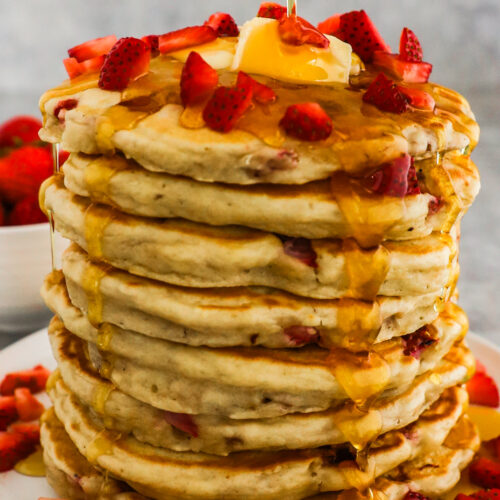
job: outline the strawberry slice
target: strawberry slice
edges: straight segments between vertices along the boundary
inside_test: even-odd
[[[0,472],[4,472],[13,468],[17,462],[27,457],[35,450],[35,446],[31,443],[20,433],[0,432]]]
[[[381,110],[399,114],[407,111],[408,107],[407,99],[397,87],[392,80],[389,79],[381,72],[370,85],[363,96],[363,101],[374,105]]]
[[[0,147],[17,147],[24,143],[30,143],[39,140],[38,133],[43,124],[36,118],[29,116],[16,116],[3,123],[0,127]]]
[[[373,60],[374,65],[387,71],[394,77],[400,80],[411,83],[423,83],[427,82],[432,71],[432,64],[425,62],[410,62],[402,60],[397,54],[391,54],[384,52],[378,51],[374,53]]]
[[[354,52],[365,62],[371,62],[375,51],[379,51],[390,52],[390,48],[383,39],[372,21],[363,9],[359,11],[354,11],[330,18],[319,24],[318,28],[325,33],[332,35],[351,45]]]
[[[469,469],[470,480],[474,483],[484,488],[500,488],[500,463],[494,462],[486,458],[482,457],[473,462]]]
[[[113,47],[108,54],[101,69],[98,86],[102,89],[107,90],[123,90],[128,86],[129,82],[147,73],[151,56],[151,52],[147,44],[141,40],[133,37],[126,37],[120,39]]]
[[[267,18],[279,20],[285,15],[287,14],[287,8],[279,4],[272,2],[262,2],[260,6],[259,10],[257,14],[257,17]]]
[[[398,85],[397,87],[399,91],[405,95],[409,103],[412,107],[428,111],[434,111],[436,104],[434,98],[427,92],[423,90],[401,86]]]
[[[216,88],[218,83],[218,72],[210,66],[197,52],[192,51],[188,57],[182,71],[180,83],[181,90],[180,95],[184,106],[194,105],[202,102],[209,98]]]
[[[404,348],[404,355],[413,357],[418,360],[420,359],[423,352],[429,347],[435,344],[438,341],[430,335],[426,327],[423,327],[411,334],[403,336],[402,340]]]
[[[462,500],[466,500],[470,499],[475,500],[498,500],[500,497],[500,489],[496,488],[496,489],[483,490],[473,493],[469,495],[460,494],[454,499],[456,500],[460,498]]]
[[[140,38],[148,46],[151,53],[152,57],[159,55],[159,39],[158,35],[148,35]]]
[[[399,56],[402,60],[409,62],[422,62],[423,58],[423,51],[420,42],[418,38],[413,31],[406,27],[401,32]]]
[[[241,70],[238,74],[237,83],[237,87],[248,86],[252,89],[254,99],[258,102],[264,104],[273,103],[276,99],[276,95],[274,91],[269,87],[257,81]]]
[[[305,264],[313,268],[318,268],[317,259],[317,255],[312,246],[311,241],[305,238],[284,238],[283,245],[284,253],[290,256],[299,260]]]
[[[45,390],[46,383],[50,375],[50,371],[42,365],[36,365],[33,369],[10,373],[5,376],[0,385],[0,393],[3,395],[13,395],[16,388],[23,387],[27,388],[34,394]]]
[[[221,12],[218,12],[211,15],[204,25],[212,27],[216,32],[219,37],[229,36],[230,37],[237,37],[239,34],[239,29],[233,17],[229,14]]]
[[[403,498],[403,500],[430,500],[429,497],[427,497],[420,493],[411,490],[406,493],[406,494]]]
[[[65,112],[72,109],[76,108],[78,104],[78,100],[72,98],[59,101],[54,109],[54,115],[61,123],[64,122],[65,116]]]
[[[253,93],[251,88],[247,87],[219,87],[208,102],[203,111],[203,118],[208,126],[212,129],[221,132],[229,132],[245,112],[251,106]]]
[[[493,379],[485,373],[475,373],[471,380],[467,383],[466,387],[469,394],[470,403],[485,406],[497,408],[499,406],[500,402],[498,387]]]
[[[12,396],[4,396],[0,398],[0,431],[5,431],[10,424],[17,420],[18,415],[15,403],[15,398]]]
[[[35,224],[47,222],[47,217],[41,210],[39,204],[38,196],[28,196],[14,205],[7,218],[7,225],[12,226],[17,226]]]
[[[70,58],[75,58],[78,62],[82,62],[97,57],[95,56],[106,55],[117,41],[116,35],[110,35],[108,36],[94,39],[68,49],[68,54]]]
[[[17,423],[10,426],[9,432],[14,433],[20,434],[24,437],[26,441],[34,445],[39,444],[40,440],[40,425],[36,423]]]
[[[198,428],[192,416],[188,414],[164,411],[164,417],[167,422],[174,427],[190,435],[196,439],[199,435]]]
[[[63,63],[70,79],[73,79],[83,74],[95,72],[99,72],[105,60],[106,55],[100,55],[82,62],[80,63],[74,58],[67,58],[63,60]]]
[[[211,26],[192,26],[161,35],[158,39],[160,52],[164,54],[176,51],[211,42],[217,38],[217,33]]]
[[[280,125],[284,128],[287,134],[302,140],[311,141],[317,141],[326,139],[331,135],[333,127],[331,119],[319,104],[311,102],[306,103],[301,103],[289,106],[284,115],[280,121]]]
[[[17,388],[14,392],[16,407],[20,421],[27,422],[38,419],[44,411],[44,407],[31,393],[28,388]]]
[[[291,16],[284,16],[280,19],[278,29],[281,40],[285,43],[290,45],[299,46],[306,44],[321,48],[328,48],[330,44],[328,38],[307,21],[300,17],[293,15]]]
[[[288,338],[292,345],[297,346],[302,346],[304,345],[318,342],[319,338],[319,334],[316,328],[312,327],[303,326],[297,325],[296,325],[285,328],[283,331],[284,335]]]
[[[497,459],[500,459],[500,436],[496,438],[491,440],[486,443],[487,446],[492,452]]]

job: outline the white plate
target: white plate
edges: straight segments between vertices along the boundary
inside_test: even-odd
[[[0,351],[0,381],[7,372],[30,368],[37,364],[42,364],[51,370],[55,368],[56,364],[51,352],[46,329],[43,329]],[[44,478],[30,478],[19,474],[14,471],[6,473],[0,473],[0,500],[37,500],[39,496],[56,497],[55,493],[47,484]],[[477,358],[485,365],[489,373],[500,383],[500,348],[475,334],[469,333],[467,337],[469,345]]]

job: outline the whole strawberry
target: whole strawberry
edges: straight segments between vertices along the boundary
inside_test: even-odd
[[[34,224],[47,222],[47,218],[43,213],[39,207],[38,198],[37,196],[29,196],[16,203],[7,218],[8,225],[14,226]]]
[[[14,147],[39,140],[38,133],[43,124],[36,118],[29,116],[16,116],[3,123],[0,127],[0,147]]]

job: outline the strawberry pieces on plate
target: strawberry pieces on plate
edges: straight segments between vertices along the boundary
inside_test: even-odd
[[[455,498],[455,500],[500,500],[500,489],[494,488],[495,489],[484,490],[478,491],[469,495],[462,494],[458,494]]]
[[[217,33],[211,26],[192,26],[164,34],[158,37],[158,43],[159,51],[164,54],[208,43],[218,38]]]
[[[423,58],[423,52],[422,47],[419,40],[413,31],[406,27],[405,27],[402,32],[400,40],[400,53],[399,55],[401,59],[410,62],[422,62]]]
[[[422,494],[421,493],[410,490],[404,497],[403,500],[430,500],[429,497],[427,497]]]
[[[498,388],[494,380],[486,373],[476,372],[472,378],[467,384],[466,387],[469,394],[470,403],[478,405],[491,407],[495,408],[499,406],[500,403],[499,392]]]
[[[9,428],[9,432],[20,434],[24,436],[25,440],[35,445],[39,443],[40,439],[40,425],[37,423],[28,423],[21,422],[13,424]]]
[[[42,125],[41,121],[39,119],[29,116],[16,116],[3,123],[0,127],[0,147],[14,147],[19,146],[25,143],[31,143],[39,140],[38,133]]]
[[[306,44],[312,45],[319,48],[329,48],[330,42],[326,36],[319,31],[314,26],[304,19],[294,15],[292,16],[284,16],[280,19],[278,29],[281,40],[285,43],[291,45],[298,46]]]
[[[188,57],[182,71],[180,83],[181,91],[180,93],[182,102],[185,107],[203,102],[208,99],[215,90],[218,83],[218,72],[210,66],[197,52],[192,51]]]
[[[27,422],[38,419],[44,411],[44,406],[32,394],[29,389],[21,387],[14,390],[14,394],[17,412],[20,420],[24,422]]]
[[[239,29],[234,19],[230,14],[218,12],[211,15],[204,25],[212,27],[216,32],[219,37],[229,36],[230,37],[235,37],[239,35]]]
[[[164,411],[164,417],[167,422],[174,427],[185,432],[193,437],[198,438],[199,434],[198,428],[192,416],[188,414]]]
[[[117,41],[116,35],[109,35],[109,36],[93,39],[76,46],[68,49],[68,56],[77,60],[77,62],[82,62],[96,57],[97,56],[106,55]]]
[[[237,78],[237,86],[247,86],[251,87],[253,94],[253,98],[258,102],[262,104],[268,104],[274,102],[276,99],[276,95],[273,89],[257,81],[244,72],[240,71]]]
[[[8,225],[13,226],[35,224],[47,222],[47,217],[41,210],[39,204],[38,196],[28,196],[14,204],[7,218]]]
[[[0,398],[0,431],[5,431],[9,425],[16,421],[18,417],[14,396],[4,396]]]
[[[470,480],[474,483],[484,488],[500,488],[500,462],[495,462],[487,458],[481,457],[471,464],[469,471]]]
[[[301,346],[317,342],[319,339],[319,335],[317,330],[313,327],[302,326],[298,325],[294,325],[286,328],[283,331],[284,335],[288,338],[292,345],[297,346]]]
[[[408,110],[408,102],[405,96],[398,88],[396,84],[382,73],[380,73],[370,85],[363,96],[363,101],[376,106],[379,110],[400,114]]]
[[[274,2],[262,2],[257,14],[257,17],[269,18],[271,19],[280,20],[283,16],[287,14],[287,8],[281,5]]]
[[[327,139],[331,134],[333,129],[332,120],[319,104],[311,102],[294,104],[288,107],[284,115],[280,121],[280,125],[284,128],[287,134],[302,140],[311,141],[317,141]]]
[[[50,371],[42,365],[36,365],[33,369],[16,372],[11,372],[5,376],[0,385],[0,393],[3,395],[13,395],[15,390],[20,387],[28,388],[34,394],[44,390],[48,379],[50,375]]]
[[[317,259],[317,255],[313,248],[310,240],[305,238],[284,238],[283,245],[284,252],[285,254],[297,259],[305,264],[310,267],[314,268],[318,268]]]
[[[35,445],[31,442],[22,434],[14,432],[0,432],[0,472],[8,471],[14,467],[16,463],[30,455],[35,449]]]

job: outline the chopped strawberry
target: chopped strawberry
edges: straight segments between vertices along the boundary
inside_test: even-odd
[[[298,46],[306,44],[321,48],[328,48],[330,44],[328,38],[307,21],[300,17],[293,15],[291,16],[284,16],[280,19],[278,29],[281,40],[285,43],[291,45]]]
[[[436,104],[434,98],[427,92],[423,90],[412,88],[404,87],[398,85],[397,87],[399,91],[405,95],[409,103],[412,107],[424,110],[430,111],[434,111]]]
[[[0,385],[0,393],[3,395],[13,395],[16,388],[23,387],[27,388],[34,394],[45,390],[46,383],[50,375],[50,371],[42,365],[37,365],[31,369],[7,374],[2,381]]]
[[[495,382],[491,377],[484,373],[476,373],[466,385],[469,395],[470,403],[485,406],[493,407],[495,408],[499,406],[500,401],[498,388]]]
[[[187,414],[164,411],[164,417],[167,422],[174,427],[185,432],[195,438],[199,436],[198,428],[192,416]]]
[[[193,26],[167,33],[159,36],[159,49],[162,54],[164,54],[176,51],[211,42],[217,38],[217,33],[211,26]]]
[[[9,432],[23,435],[26,441],[31,443],[35,445],[40,442],[40,425],[37,423],[17,423],[9,426]]]
[[[106,55],[117,41],[116,35],[110,35],[108,36],[94,39],[83,43],[67,50],[69,57],[74,58],[79,62],[82,62],[100,55]]]
[[[27,225],[47,222],[47,217],[41,210],[39,206],[38,196],[29,196],[19,201],[14,205],[7,218],[7,225],[14,226]]]
[[[203,117],[207,125],[212,129],[221,132],[229,132],[249,107],[251,105],[253,93],[251,88],[245,87],[219,87],[215,92],[204,109],[203,113]]]
[[[41,183],[52,174],[53,169],[51,152],[46,148],[27,145],[19,148],[13,151],[6,157],[0,159],[0,197],[5,201],[11,203],[15,203],[28,196],[37,195]]]
[[[400,52],[399,56],[402,60],[410,62],[422,62],[423,58],[423,51],[419,40],[413,31],[405,27],[402,32],[400,40]]]
[[[287,14],[287,8],[279,4],[272,2],[263,2],[260,6],[259,10],[256,17],[269,18],[279,20],[285,15]]]
[[[159,39],[158,35],[147,35],[149,36],[145,36],[141,37],[141,40],[146,43],[146,44],[151,52],[152,57],[159,55]]]
[[[210,97],[216,88],[218,83],[218,72],[210,66],[197,52],[192,51],[189,55],[183,68],[180,81],[181,91],[181,99],[185,107],[186,106],[201,103]]]
[[[239,29],[234,19],[230,14],[218,12],[211,15],[204,25],[212,27],[217,33],[219,37],[229,36],[230,37],[235,37],[239,35]]]
[[[310,240],[305,238],[285,238],[283,242],[283,248],[285,254],[290,256],[299,260],[308,266],[314,268],[318,268],[317,259],[317,255],[313,248]]]
[[[406,97],[402,94],[393,81],[389,79],[381,72],[370,85],[363,96],[363,101],[374,105],[381,110],[400,114],[408,110],[408,103]]]
[[[269,87],[257,81],[244,72],[241,71],[238,73],[237,84],[238,87],[245,86],[251,87],[253,94],[254,99],[258,102],[265,104],[274,102],[276,99],[276,95],[274,91]]]
[[[430,335],[426,327],[423,327],[411,334],[403,336],[402,340],[404,348],[404,354],[407,356],[411,356],[418,360],[419,360],[423,352],[429,347],[435,344],[438,341]]]
[[[496,438],[491,440],[486,443],[489,449],[490,449],[497,459],[500,459],[500,436]]]
[[[386,70],[394,77],[400,80],[411,83],[423,83],[427,82],[432,71],[432,64],[425,62],[410,62],[402,60],[397,54],[390,54],[386,52],[378,51],[374,53],[373,59],[373,63],[377,66]]]
[[[123,90],[128,86],[129,82],[147,73],[151,56],[151,52],[147,44],[141,40],[133,37],[127,37],[119,39],[107,55],[100,72],[99,87],[105,90]]]
[[[17,412],[21,421],[26,422],[38,419],[44,411],[44,407],[31,393],[28,388],[20,388],[15,389],[14,394]]]
[[[64,65],[70,79],[73,79],[83,74],[95,72],[99,72],[105,60],[106,55],[100,55],[82,62],[80,63],[74,58],[67,58],[63,60]]]
[[[302,140],[311,141],[317,141],[326,139],[331,135],[333,127],[331,119],[319,104],[311,102],[306,103],[301,103],[289,106],[284,115],[280,121],[280,125],[284,128],[287,134]]]
[[[372,21],[364,10],[350,12],[340,15],[338,19],[334,16],[319,24],[318,28],[325,33],[332,35],[350,44],[354,52],[365,62],[371,62],[375,51],[379,51],[390,52],[390,48],[383,39]]]
[[[70,154],[69,152],[64,150],[60,150],[59,153],[59,166],[62,166],[68,158]]]
[[[30,455],[35,450],[35,446],[30,442],[20,433],[0,432],[0,472],[8,471],[14,467],[17,462]]]
[[[428,206],[428,215],[434,215],[439,212],[443,205],[443,203],[442,199],[437,197],[434,197],[429,201]]]
[[[284,335],[288,338],[291,343],[296,346],[302,346],[307,344],[316,343],[319,339],[319,334],[316,328],[304,326],[296,325],[288,327],[283,330]]]
[[[0,398],[0,431],[5,431],[10,424],[17,420],[18,415],[15,403],[15,398],[12,396],[4,396]]]
[[[69,98],[71,99],[67,99],[59,101],[54,109],[54,115],[60,122],[64,122],[65,116],[65,112],[72,109],[76,107],[78,103],[78,99]]]
[[[461,494],[457,495],[456,500],[500,500],[500,489],[490,489],[488,490],[484,490],[473,493],[469,495]]]
[[[485,488],[500,488],[500,463],[484,458],[480,458],[471,464],[469,471],[470,479],[473,483]]]
[[[430,500],[429,497],[427,497],[420,493],[410,490],[403,498],[403,500]]]
[[[36,118],[29,116],[17,116],[8,120],[1,125],[0,126],[0,147],[17,147],[24,143],[30,143],[39,140],[38,133],[43,124]]]

